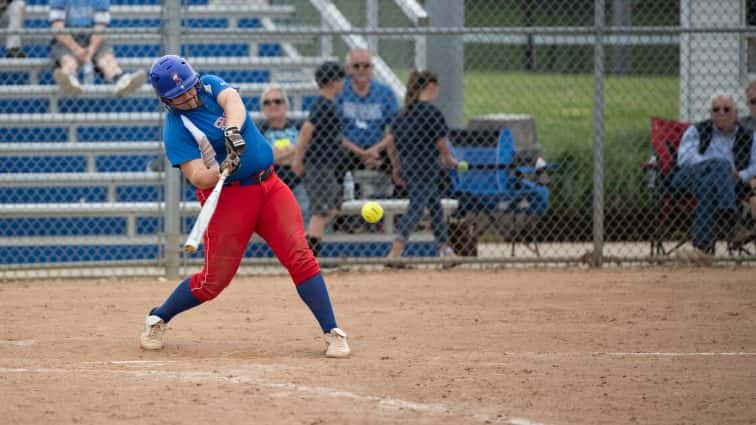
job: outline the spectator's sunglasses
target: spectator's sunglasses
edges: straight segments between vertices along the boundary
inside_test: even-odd
[[[366,69],[366,70],[372,68],[373,64],[369,62],[365,62],[367,63],[353,63],[351,64],[352,68],[357,70],[361,68]]]
[[[719,107],[720,106],[716,106],[711,108],[711,112],[714,113],[718,113],[721,111],[720,110],[724,113],[728,113],[733,109],[729,106],[725,106]]]
[[[263,101],[263,106],[268,106],[272,104],[279,105],[281,105],[285,103],[285,100],[282,98],[275,98],[273,99],[267,99]]]

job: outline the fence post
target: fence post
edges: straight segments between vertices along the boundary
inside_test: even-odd
[[[464,100],[463,91],[464,69],[464,44],[463,35],[433,35],[428,37],[427,44],[428,59],[427,63],[429,68],[438,74],[442,86],[437,103],[441,108],[447,120],[449,127],[464,128]],[[426,9],[430,18],[430,26],[437,28],[464,28],[464,1],[429,0],[426,4]]]
[[[172,166],[166,156],[164,190],[164,201],[165,205],[164,216],[164,236],[165,274],[167,279],[177,279],[179,275],[181,234],[180,223],[180,171]],[[163,23],[163,45],[165,54],[181,55],[180,44],[180,23],[181,17],[180,0],[165,0],[162,17]]]
[[[377,0],[366,0],[366,25],[367,29],[377,29],[379,26],[379,16]],[[379,41],[377,36],[373,35],[367,35],[367,41],[368,51],[375,56],[379,56]]]
[[[593,147],[593,250],[592,266],[601,266],[603,259],[604,233],[604,214],[605,210],[604,199],[604,163],[603,152],[604,108],[604,65],[605,55],[603,41],[604,34],[605,0],[595,0],[595,21],[596,35],[595,39],[594,72]]]

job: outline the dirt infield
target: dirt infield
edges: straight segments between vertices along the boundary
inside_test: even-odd
[[[328,273],[327,279],[340,325],[349,333],[354,355],[343,361],[323,358],[324,345],[317,324],[284,276],[239,278],[217,299],[175,318],[170,324],[163,352],[141,352],[138,337],[146,310],[163,299],[177,283],[152,280],[47,281],[0,284],[0,424],[396,424],[756,424],[756,275],[753,269],[706,269],[431,271]]]

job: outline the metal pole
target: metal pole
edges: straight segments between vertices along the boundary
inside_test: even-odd
[[[378,5],[377,0],[366,0],[366,23],[367,28],[371,29],[378,28],[379,26]],[[378,45],[378,37],[374,35],[367,36],[368,51],[374,56],[379,56]]]
[[[464,45],[463,36],[459,35],[452,36],[434,35],[428,37],[427,44],[428,58],[427,62],[429,69],[437,73],[439,77],[441,89],[436,104],[444,114],[449,126],[459,128],[464,127],[464,94],[463,90],[464,68]],[[430,18],[430,26],[437,28],[453,27],[460,28],[464,26],[464,1],[427,0],[426,9]]]
[[[527,43],[524,50],[525,70],[533,70],[535,66],[535,49],[534,38],[532,34],[527,34]],[[532,0],[522,0],[523,14],[523,25],[526,27],[533,27],[533,10],[536,6]]]
[[[626,75],[631,73],[631,68],[630,47],[626,46],[614,46],[612,49],[611,64],[612,62],[611,72],[615,75]],[[632,24],[632,0],[612,0],[612,20],[613,26],[628,27]]]
[[[180,251],[181,237],[179,204],[180,200],[180,174],[177,168],[172,167],[166,156],[164,191],[165,209],[164,213],[165,273],[167,279],[179,279]],[[180,54],[180,35],[181,30],[180,26],[181,14],[180,0],[165,0],[162,16],[163,28],[163,38],[164,54]]]
[[[596,38],[594,62],[594,98],[593,121],[594,125],[593,132],[593,166],[593,235],[594,241],[592,265],[597,267],[601,265],[603,260],[604,230],[604,166],[603,151],[604,107],[604,61],[605,57],[603,41],[604,33],[605,0],[595,0],[595,16]]]

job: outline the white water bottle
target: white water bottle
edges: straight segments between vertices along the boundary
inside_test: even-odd
[[[89,85],[94,84],[94,67],[91,61],[87,61],[82,67],[83,79],[83,83]]]
[[[351,172],[348,171],[344,176],[343,187],[343,200],[348,201],[354,200],[355,196],[355,183]]]

